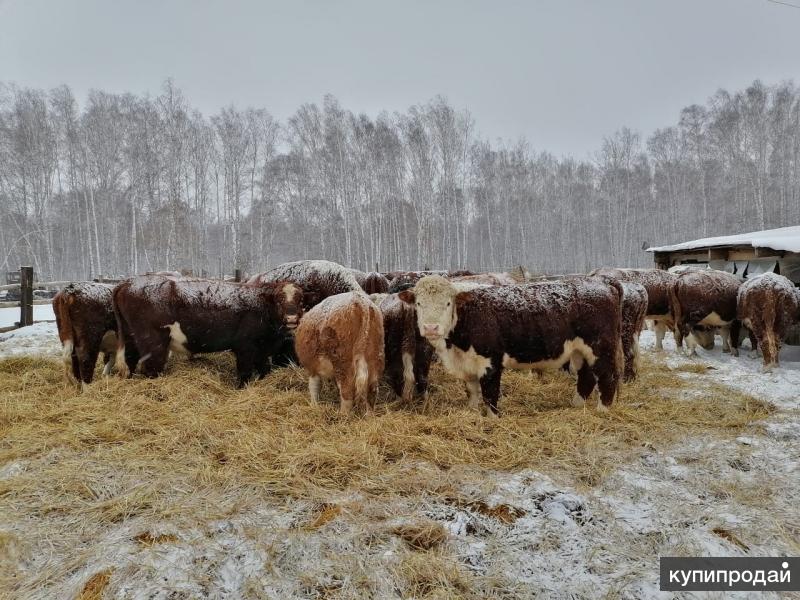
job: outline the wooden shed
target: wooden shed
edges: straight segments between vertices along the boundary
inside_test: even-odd
[[[671,245],[647,248],[653,254],[656,268],[665,269],[681,265],[707,265],[712,268],[736,274],[745,278],[767,272],[775,272],[785,276],[800,286],[800,225],[734,235],[706,238]]]

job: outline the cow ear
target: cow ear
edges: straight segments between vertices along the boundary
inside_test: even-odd
[[[404,302],[410,304],[414,304],[415,300],[415,295],[412,289],[407,289],[398,293],[398,297]]]
[[[466,292],[460,292],[455,296],[454,303],[456,309],[460,308],[469,298],[469,294]]]

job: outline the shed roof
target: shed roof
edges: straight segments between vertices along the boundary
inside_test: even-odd
[[[648,248],[647,252],[669,252],[714,247],[751,246],[755,248],[768,248],[778,251],[800,252],[800,224],[781,228],[733,235],[705,238],[672,245]]]

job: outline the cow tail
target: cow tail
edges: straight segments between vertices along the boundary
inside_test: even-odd
[[[624,349],[622,337],[623,317],[624,290],[618,279],[610,279],[609,284],[616,290],[618,299],[618,308],[617,308],[619,328],[619,333],[616,338],[616,342],[614,366],[614,371],[616,375],[617,381],[621,381],[623,377],[625,360],[624,353]]]
[[[125,322],[118,305],[119,301],[118,295],[125,284],[123,284],[114,289],[112,293],[112,306],[117,326],[117,346],[115,362],[117,373],[121,378],[128,378],[131,374],[125,358],[125,344],[127,329]]]
[[[362,403],[366,404],[368,396],[369,384],[369,369],[365,357],[361,354],[355,357],[355,396],[357,405]]]
[[[680,281],[676,281],[669,286],[669,311],[673,325],[673,331],[679,333],[682,337],[681,326],[682,316],[680,303],[678,299],[678,288],[681,284]]]
[[[62,346],[62,358],[64,365],[66,377],[68,381],[74,382],[75,378],[72,372],[72,357],[74,350],[74,344],[75,336],[70,314],[69,308],[74,299],[70,293],[63,295],[59,295],[58,301],[54,311],[56,319],[57,328]]]
[[[770,357],[771,363],[777,364],[778,360],[779,346],[778,338],[776,334],[777,320],[776,302],[772,301],[768,301],[763,303],[762,313],[765,341]],[[762,354],[764,350],[762,347]]]

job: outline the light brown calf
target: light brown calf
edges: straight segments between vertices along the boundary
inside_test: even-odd
[[[349,292],[328,297],[305,314],[296,330],[295,347],[300,364],[309,372],[309,392],[313,405],[318,402],[322,379],[334,379],[340,392],[340,410],[342,415],[349,415],[354,405],[364,405],[367,413],[372,412],[378,384],[384,370],[384,338],[383,317],[378,307],[362,292]]]

